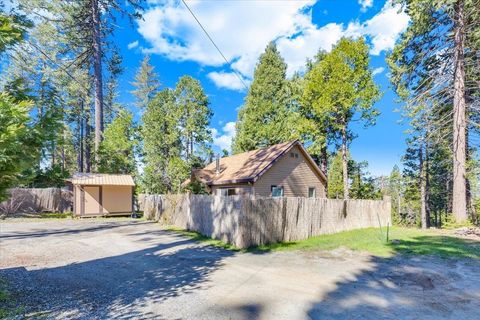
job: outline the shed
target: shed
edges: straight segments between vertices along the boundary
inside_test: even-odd
[[[133,213],[134,188],[135,184],[131,175],[119,174],[78,173],[76,173],[68,181],[73,185],[74,205],[74,215],[79,217],[94,216],[128,215]]]

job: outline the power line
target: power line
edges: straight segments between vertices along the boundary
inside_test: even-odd
[[[240,81],[242,83],[246,90],[248,90],[248,87],[241,76],[235,69],[231,67],[231,63],[225,56],[217,45],[207,31],[193,12],[187,4],[185,0],[181,0],[182,2],[196,21],[210,41],[214,46],[219,53],[227,64],[229,65],[231,69],[235,74]]]

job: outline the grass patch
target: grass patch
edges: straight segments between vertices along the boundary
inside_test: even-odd
[[[71,212],[66,212],[62,213],[58,212],[46,212],[36,213],[32,212],[28,213],[29,212],[25,213],[18,213],[5,216],[2,218],[15,219],[20,219],[18,220],[27,219],[69,219],[73,218],[73,213]]]
[[[15,302],[7,289],[7,281],[0,277],[0,319],[12,318],[12,319],[16,318],[23,313],[24,307],[16,306]]]
[[[444,230],[423,230],[412,228],[392,227],[389,231],[389,242],[386,241],[386,231],[384,228],[382,234],[378,228],[372,228],[353,230],[334,234],[317,236],[305,240],[294,242],[286,242],[254,247],[246,249],[240,249],[234,246],[206,236],[194,231],[188,231],[173,227],[167,227],[166,230],[173,231],[206,244],[225,249],[243,252],[249,252],[258,253],[270,251],[297,250],[332,250],[341,247],[345,247],[355,251],[365,251],[377,256],[384,257],[390,257],[396,254],[419,255],[434,255],[447,258],[449,257],[458,258],[458,257],[480,259],[480,241],[465,239],[449,235],[449,232]]]
[[[279,243],[250,249],[260,251],[283,250],[331,250],[340,247],[346,247],[352,250],[362,251],[366,251],[374,255],[385,257],[391,257],[397,253],[421,255],[435,255],[443,257],[460,257],[480,259],[480,241],[464,239],[448,235],[445,231],[433,230],[423,230],[408,228],[392,227],[389,233],[389,240],[387,243],[384,229],[382,234],[378,228],[371,228],[348,231],[329,235],[323,235],[296,242]]]
[[[51,212],[53,213],[47,213],[41,214],[40,213],[39,218],[54,219],[62,219],[73,218],[73,214],[72,212],[60,213],[55,213]]]
[[[195,231],[191,231],[178,228],[171,226],[169,226],[162,229],[174,232],[188,237],[192,239],[193,240],[198,241],[207,245],[208,245],[224,249],[235,251],[243,251],[233,245],[223,242],[220,240],[214,239]]]

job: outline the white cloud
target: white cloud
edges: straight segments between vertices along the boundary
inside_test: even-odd
[[[132,49],[138,47],[139,43],[139,41],[136,41],[132,42],[127,45],[128,49]]]
[[[244,82],[248,87],[249,81],[242,77],[243,82],[239,79],[242,75],[238,75],[233,72],[211,72],[207,74],[207,77],[213,81],[217,87],[221,88],[225,88],[233,90],[242,91],[245,89]]]
[[[373,0],[358,0],[358,4],[359,3],[361,7],[361,11],[364,12],[369,8],[373,6]]]
[[[192,0],[187,3],[214,40],[228,60],[232,62],[231,68],[239,72],[244,78],[251,79],[258,58],[270,41],[276,41],[278,48],[288,65],[288,76],[303,69],[307,58],[312,58],[320,48],[328,51],[342,36],[366,36],[372,46],[371,53],[375,55],[392,48],[399,34],[405,30],[409,20],[408,16],[399,10],[400,6],[393,6],[389,0],[378,14],[366,21],[353,21],[346,25],[339,23],[331,23],[319,26],[312,22],[312,7],[318,0],[290,1],[228,1],[219,6],[215,2]],[[139,22],[138,31],[150,45],[146,52],[159,54],[176,61],[194,61],[202,65],[217,67],[221,68],[225,67],[225,62],[181,1],[171,0],[163,1],[149,0],[150,6],[144,14],[144,20]],[[218,86],[240,91],[240,82],[233,73],[226,70],[219,70],[208,75]],[[371,3],[367,0],[365,4]]]
[[[359,35],[365,35],[371,38],[371,43],[372,47],[370,53],[373,55],[378,55],[383,51],[392,50],[397,39],[400,34],[405,31],[410,20],[409,16],[403,11],[401,5],[394,5],[388,0],[381,11],[369,20],[363,23],[355,22],[350,23],[347,28],[347,33],[354,36]]]
[[[228,122],[223,126],[221,135],[216,128],[211,128],[212,132],[213,142],[214,145],[218,147],[222,150],[225,149],[229,151],[230,153],[231,149],[231,144],[236,132],[235,123],[236,122]]]
[[[385,69],[383,68],[385,67],[377,67],[379,68],[375,68],[372,72],[372,75],[375,76],[375,75],[383,73]]]
[[[334,44],[341,38],[344,32],[342,26],[342,25],[331,23],[319,28],[313,26],[304,30],[301,35],[294,38],[282,37],[277,42],[278,49],[288,64],[287,74],[291,75],[296,71],[303,70],[307,58],[313,58],[319,49],[329,51]]]
[[[268,42],[286,34],[291,35],[301,31],[308,22],[301,9],[313,4],[314,0],[306,1],[265,1],[253,2],[233,1],[222,3],[221,7],[214,2],[204,1],[188,1],[189,6],[221,49],[227,59],[236,63],[237,69],[245,75],[251,75],[256,59],[266,46]],[[140,21],[138,31],[151,45],[149,52],[161,54],[173,60],[192,60],[204,65],[215,66],[223,65],[224,61],[183,4],[179,1],[172,0],[152,7],[145,12],[143,21]]]

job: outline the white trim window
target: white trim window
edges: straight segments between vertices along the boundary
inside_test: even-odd
[[[308,197],[311,198],[316,198],[316,188],[314,187],[309,187],[308,190]]]

